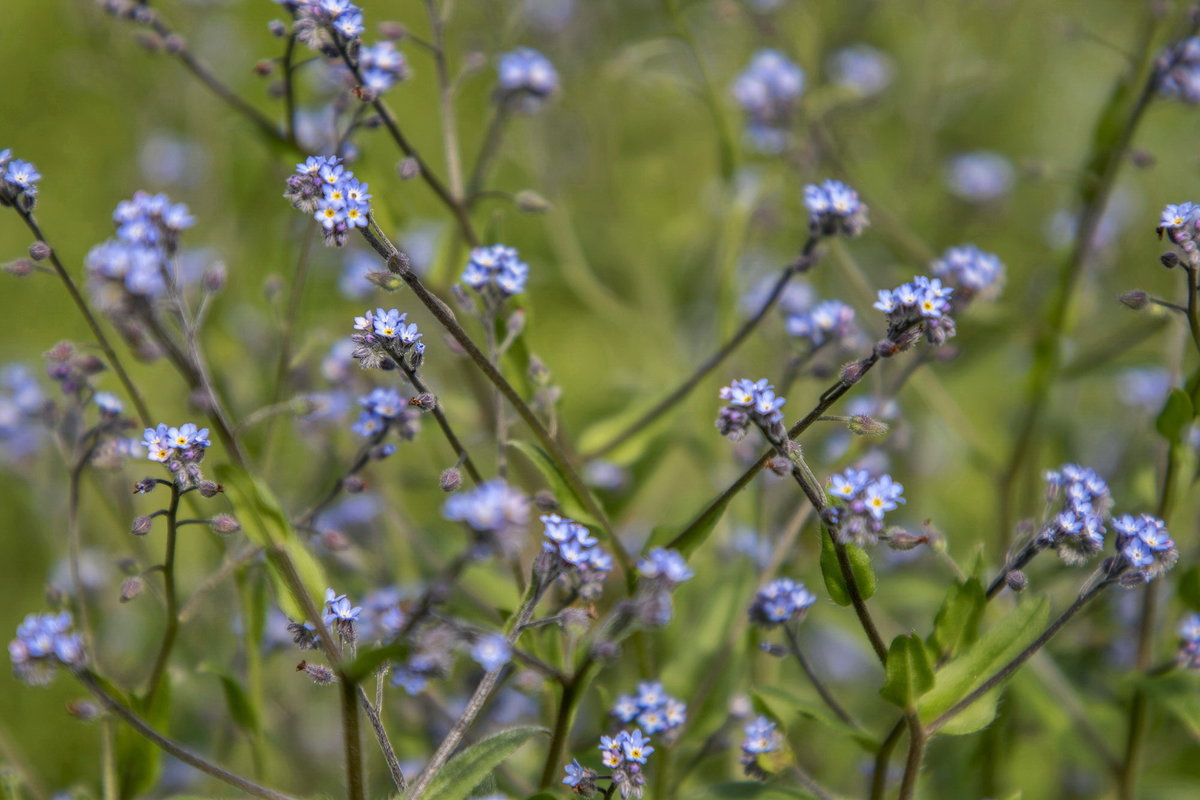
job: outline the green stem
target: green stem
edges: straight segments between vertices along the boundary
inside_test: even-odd
[[[893,726],[877,750],[873,765],[869,800],[882,800],[886,792],[889,764],[891,755],[899,741],[907,721],[907,717],[902,717]]]
[[[80,682],[112,713],[119,717],[142,736],[173,757],[249,795],[267,800],[294,800],[289,796],[273,790],[227,770],[162,735],[106,691],[91,671],[83,670],[75,673]]]
[[[841,721],[853,728],[861,730],[861,726],[844,708],[836,699],[803,655],[793,625],[785,623],[783,626],[789,650],[818,693],[822,700]]]
[[[342,679],[340,683],[340,691],[344,752],[347,780],[348,797],[352,800],[363,800],[365,793],[363,766],[359,726],[358,687]]]
[[[559,779],[558,771],[564,760],[568,741],[575,717],[587,688],[602,666],[589,656],[581,664],[570,681],[565,685],[560,702],[539,786],[544,790],[556,785]]]
[[[920,721],[915,711],[909,711],[905,716],[909,731],[909,745],[903,778],[899,796],[900,800],[911,800],[915,793],[919,777],[921,763],[927,739],[927,734],[922,728]]]
[[[166,513],[167,533],[165,556],[162,569],[164,582],[164,588],[166,623],[159,649],[148,680],[144,703],[146,708],[152,708],[164,677],[167,663],[177,637],[179,622],[178,599],[176,585],[175,562],[178,525],[177,514],[180,501],[180,492],[177,484],[172,484],[170,503]]]

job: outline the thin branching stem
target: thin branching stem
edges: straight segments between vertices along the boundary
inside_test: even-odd
[[[794,627],[786,622],[783,626],[789,651],[795,659],[818,693],[822,700],[841,721],[854,728],[861,730],[861,726],[834,697],[822,679],[818,676],[801,651]]]
[[[187,748],[162,735],[108,692],[93,673],[83,670],[75,673],[78,679],[107,709],[131,727],[139,734],[173,757],[249,795],[267,800],[294,800],[290,796],[276,791],[234,773],[208,760]]]
[[[164,560],[162,566],[164,585],[165,617],[165,625],[158,652],[149,676],[145,693],[145,706],[152,709],[163,680],[168,660],[176,640],[179,626],[179,607],[176,583],[175,564],[178,527],[177,517],[181,494],[177,485],[171,484],[171,498],[166,515],[167,530]]]

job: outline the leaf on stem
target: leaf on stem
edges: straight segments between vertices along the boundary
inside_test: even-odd
[[[827,591],[835,603],[844,606],[850,605],[852,601],[839,564],[835,546],[830,536],[826,533],[821,536],[820,566]],[[865,551],[851,543],[844,546],[854,579],[864,600],[869,599],[874,593],[876,586],[876,579],[869,557]]]
[[[1179,388],[1174,388],[1168,395],[1163,407],[1156,419],[1155,426],[1159,434],[1170,444],[1177,444],[1181,441],[1185,431],[1189,428],[1195,416],[1195,411],[1191,400],[1186,392]]]
[[[466,800],[474,789],[495,767],[506,759],[518,748],[532,737],[550,733],[547,729],[534,726],[521,726],[502,731],[478,742],[455,756],[436,774],[424,793],[424,797],[439,800]]]
[[[977,578],[970,578],[963,582],[957,583],[950,588],[936,617],[933,631],[928,639],[928,644],[940,659],[948,659],[976,641],[979,635],[979,627],[987,601],[983,586]]]
[[[919,698],[934,686],[934,674],[924,642],[915,634],[896,636],[889,649],[886,661],[886,677],[884,685],[880,690],[880,696],[905,710],[911,709]]]

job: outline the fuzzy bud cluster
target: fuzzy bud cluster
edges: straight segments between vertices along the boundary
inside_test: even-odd
[[[412,407],[400,394],[397,390],[389,388],[375,388],[369,394],[359,397],[358,402],[363,409],[360,413],[359,419],[351,426],[352,431],[365,438],[370,439],[383,436],[388,430],[395,431],[403,440],[411,440],[416,434],[420,411]]]
[[[460,279],[462,283],[482,295],[499,300],[524,292],[529,272],[529,265],[521,261],[516,249],[498,244],[487,247],[477,247],[471,251],[468,263]]]
[[[960,246],[948,248],[938,260],[933,263],[931,269],[934,275],[943,280],[953,289],[952,305],[956,308],[963,308],[975,297],[990,299],[996,295],[1003,286],[1005,269],[998,256],[981,250],[972,243]]]
[[[1200,37],[1193,36],[1170,45],[1159,57],[1156,63],[1156,69],[1159,74],[1158,92],[1163,96],[1180,100],[1189,104],[1200,104]]]
[[[719,432],[733,441],[738,441],[743,438],[752,423],[764,430],[772,440],[787,438],[782,423],[783,415],[780,410],[786,402],[786,398],[776,395],[771,384],[764,378],[756,381],[748,379],[738,379],[719,390],[718,397],[728,404],[720,411],[716,423]]]
[[[1165,234],[1170,241],[1181,249],[1193,262],[1200,251],[1196,240],[1200,237],[1200,205],[1192,202],[1186,202],[1178,204],[1167,204],[1161,214],[1157,231],[1160,237]],[[1164,257],[1164,264],[1172,266]]]
[[[443,515],[446,519],[464,522],[475,531],[485,535],[504,552],[514,551],[519,545],[519,538],[529,524],[530,502],[527,496],[500,479],[493,479],[471,490],[451,496],[443,506]]]
[[[860,333],[855,321],[855,310],[840,300],[825,300],[801,312],[789,314],[785,323],[788,334],[808,342],[811,350],[815,350],[829,343],[844,344],[851,342],[858,337]]]
[[[211,442],[208,438],[209,432],[207,428],[198,428],[194,423],[187,423],[178,427],[169,427],[161,422],[156,428],[145,428],[142,446],[146,447],[148,460],[163,463],[173,474],[177,483],[181,488],[198,487],[204,479],[199,467]]]

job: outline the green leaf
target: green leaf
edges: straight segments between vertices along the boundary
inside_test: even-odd
[[[343,678],[353,683],[358,683],[376,671],[380,665],[389,660],[400,659],[406,656],[409,649],[406,645],[392,644],[379,647],[359,650],[357,657],[342,668]]]
[[[118,725],[116,740],[116,760],[118,767],[119,796],[123,798],[136,797],[146,794],[158,781],[162,769],[163,753],[155,744],[127,725]],[[129,698],[129,706],[151,726],[159,730],[165,729],[171,703],[172,688],[169,669],[163,676],[152,706],[147,706],[143,698],[137,697]],[[123,698],[125,693],[115,692],[114,697]],[[101,681],[108,691],[111,684]]]
[[[699,797],[705,800],[790,800],[797,798],[811,798],[815,796],[797,787],[762,783],[755,781],[737,781],[718,784],[710,787]]]
[[[839,605],[846,606],[851,605],[851,598],[839,564],[835,546],[828,533],[822,533],[821,541],[820,565],[826,588],[831,598]],[[870,598],[874,593],[876,586],[876,578],[868,555],[860,547],[850,544],[844,546],[850,565],[850,570],[864,600]]]
[[[478,742],[454,756],[435,776],[423,796],[440,800],[466,800],[472,791],[492,769],[507,758],[518,748],[532,737],[550,732],[545,728],[530,726],[523,726],[502,731]]]
[[[235,723],[244,731],[253,736],[260,732],[260,721],[258,713],[245,690],[237,680],[231,676],[212,670],[208,670],[220,680],[228,709]]]
[[[717,502],[707,508],[681,532],[672,539],[667,546],[677,550],[685,557],[689,556],[703,544],[712,533],[736,493],[724,494]]]
[[[864,732],[844,722],[835,715],[822,703],[800,696],[787,687],[775,686],[756,687],[751,696],[756,710],[782,723],[785,728],[791,728],[797,717],[813,721],[831,730],[854,740],[869,753],[877,753],[879,742]]]
[[[884,685],[880,690],[880,696],[905,710],[912,708],[917,699],[930,690],[934,684],[934,676],[923,641],[915,634],[896,636],[889,649],[886,661],[886,677]]]
[[[1168,443],[1175,444],[1179,443],[1195,416],[1195,412],[1191,400],[1186,392],[1179,388],[1173,388],[1169,394],[1160,413],[1156,419],[1155,426],[1157,431]]]
[[[1174,672],[1164,675],[1145,678],[1140,682],[1140,686],[1155,705],[1172,715],[1186,729],[1193,739],[1200,741],[1200,677],[1187,672]]]
[[[229,464],[220,464],[216,471],[234,508],[234,512],[249,540],[266,551],[269,575],[277,603],[284,614],[294,620],[307,619],[303,606],[293,594],[288,582],[282,565],[285,558],[294,566],[314,604],[319,607],[327,583],[322,566],[307,549],[291,527],[290,523],[267,486],[239,467]]]
[[[921,698],[918,709],[921,720],[926,723],[931,722],[960,701],[1016,656],[1044,630],[1048,614],[1048,602],[1044,597],[1036,600],[1027,599],[984,633],[981,638],[937,672],[933,688]],[[998,686],[937,732],[945,734],[959,734],[971,732],[987,725],[993,717],[996,699],[1002,687]]]
[[[949,658],[978,639],[979,627],[987,601],[983,586],[977,578],[970,578],[951,587],[946,596],[934,622],[934,629],[927,642],[939,658]]]
[[[1179,598],[1188,609],[1195,612],[1200,612],[1200,564],[1193,564],[1183,571],[1178,578],[1177,591]]]
[[[507,445],[521,453],[537,468],[550,485],[552,491],[561,504],[565,515],[596,529],[600,528],[599,522],[588,512],[582,499],[577,496],[571,488],[569,483],[549,454],[542,448],[534,443],[522,440],[508,440]]]

